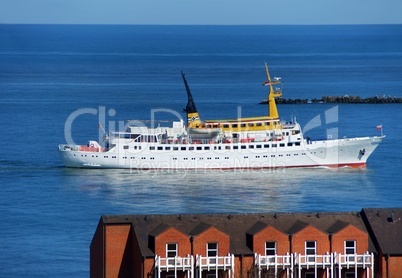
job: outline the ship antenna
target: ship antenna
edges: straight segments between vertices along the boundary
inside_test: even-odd
[[[279,84],[281,83],[280,79],[275,78],[274,82],[271,79],[267,63],[265,63],[265,69],[267,77],[267,81],[263,82],[264,87],[265,86],[269,86],[268,99],[267,97],[269,109],[268,113],[270,118],[274,118],[275,119],[279,118],[279,116],[276,105],[275,98],[276,97],[280,97],[282,94],[281,90],[279,90],[275,91],[273,85]]]

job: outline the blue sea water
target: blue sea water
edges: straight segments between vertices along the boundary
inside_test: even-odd
[[[319,104],[278,106],[282,118],[289,121],[295,116],[304,129],[315,119],[320,119],[320,125],[308,131],[310,137],[325,137],[329,134],[343,137],[380,135],[375,126],[382,124],[386,138],[370,158],[366,169],[292,169],[263,171],[149,172],[122,170],[84,170],[63,168],[57,152],[57,145],[66,141],[65,130],[69,117],[78,111],[83,112],[72,121],[72,139],[77,143],[86,144],[88,139],[99,139],[98,121],[104,122],[106,128],[115,129],[127,119],[150,119],[153,111],[157,120],[171,119],[174,111],[180,114],[187,101],[180,74],[181,69],[185,72],[201,116],[206,119],[227,117],[265,115],[267,107],[257,104],[267,96],[261,82],[265,80],[264,62],[268,63],[272,76],[281,76],[284,82],[284,98],[318,98],[329,95],[392,96],[402,97],[402,25],[340,26],[160,26],[0,25],[0,126],[2,141],[0,156],[0,277],[86,277],[89,273],[89,245],[101,214],[214,213],[292,211],[358,211],[364,207],[400,207],[402,203],[402,151],[400,147],[402,111],[401,104],[365,105],[339,105]]]

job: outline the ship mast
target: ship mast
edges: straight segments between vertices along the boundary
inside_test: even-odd
[[[273,85],[281,84],[280,78],[274,78],[274,80],[271,80],[271,79],[267,64],[265,62],[265,68],[267,77],[267,81],[262,84],[269,87],[268,98],[267,98],[269,106],[268,113],[269,117],[275,119],[279,118],[279,116],[275,100],[275,97],[279,97],[283,94],[282,93],[281,89],[277,88],[276,89]]]
[[[201,127],[202,123],[200,119],[200,117],[195,105],[189,86],[185,77],[185,73],[181,72],[183,80],[186,90],[188,98],[188,102],[186,106],[187,120],[187,126],[190,128],[196,128]]]

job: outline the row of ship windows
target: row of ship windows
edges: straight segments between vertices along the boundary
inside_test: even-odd
[[[260,126],[266,125],[264,126],[270,126],[271,124],[275,126],[279,125],[281,124],[277,121],[273,122],[266,122],[248,123],[241,123],[240,125],[236,123],[232,124],[207,124],[206,127],[209,128],[213,128],[221,126],[223,126],[223,128],[238,128],[239,126],[245,128],[243,127],[249,126],[247,127]]]
[[[202,150],[223,150],[221,149],[229,150],[234,149],[232,150],[243,149],[252,149],[273,148],[282,147],[289,146],[287,147],[296,146],[300,146],[301,142],[296,142],[294,143],[287,143],[271,144],[266,144],[260,145],[262,144],[250,145],[239,145],[241,146],[236,145],[230,146],[232,145],[227,145],[223,147],[221,146],[212,146],[214,147],[206,146],[173,146],[150,146],[149,149],[152,150],[164,150],[171,151],[169,150],[177,151],[181,150],[183,151]],[[124,146],[124,149],[128,149],[130,147],[128,146]]]
[[[260,158],[277,157],[282,157],[286,156],[288,157],[292,156],[291,154],[287,154],[285,155],[281,154],[277,155],[272,154],[272,155],[255,156],[255,158]],[[124,159],[136,159],[136,157],[127,157],[125,156],[121,158]],[[292,155],[294,156],[298,156],[300,154],[296,153]],[[206,159],[211,161],[212,157],[208,157]],[[197,158],[200,160],[202,160],[205,158],[202,157]],[[220,157],[215,157],[215,161],[216,160],[220,159]],[[153,157],[148,158],[152,160],[156,159]],[[92,155],[92,157],[98,157],[98,155]],[[111,156],[111,158],[117,158],[117,156]],[[249,156],[244,156],[245,159],[249,158]],[[142,160],[146,159],[146,157],[141,157]],[[87,155],[80,155],[83,157],[87,157]],[[228,157],[224,157],[224,159],[231,159]],[[306,153],[301,153],[301,155],[306,155]],[[104,156],[104,158],[109,158],[109,156]],[[189,160],[189,158],[183,158],[185,160]],[[190,158],[192,160],[196,160],[196,158]],[[177,160],[177,158],[172,158],[173,160]],[[74,156],[76,156],[75,153]]]

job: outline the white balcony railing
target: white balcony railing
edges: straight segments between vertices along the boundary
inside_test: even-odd
[[[257,254],[255,254],[255,264],[261,267],[264,267],[268,269],[271,267],[276,267],[274,268],[280,267],[284,268],[293,266],[293,254],[286,253],[288,254],[284,255],[273,255],[265,256]]]
[[[234,265],[234,256],[229,254],[228,256],[223,256],[205,257],[197,255],[196,258],[196,267],[200,269],[204,269],[208,270],[215,269],[224,269],[222,270],[232,269]]]
[[[341,275],[341,269],[352,269],[356,272],[358,268],[369,269],[366,277],[374,277],[374,253],[368,253],[361,254],[346,254],[328,253],[324,255],[303,255],[298,253],[281,255],[266,256],[255,254],[255,265],[259,278],[263,269],[273,269],[276,275],[280,269],[286,269],[287,277],[293,277],[294,271],[298,270],[300,277],[301,273],[301,269],[322,269],[326,268],[328,272],[333,276],[335,271],[339,271],[338,275]],[[234,273],[234,255],[229,254],[228,256],[224,256],[204,257],[197,254],[194,262],[194,256],[180,257],[165,257],[155,256],[155,268],[157,272],[157,277],[161,277],[161,272],[174,272],[176,277],[177,273],[183,272],[187,272],[188,277],[194,277],[196,267],[200,276],[203,270],[215,270],[217,275],[219,270],[229,271],[229,277],[232,277]]]
[[[194,265],[194,260],[193,256],[188,255],[187,257],[164,257],[165,258],[156,255],[155,258],[155,268],[156,268],[161,271],[165,271],[178,270],[183,271],[192,270]]]
[[[309,255],[295,254],[295,264],[301,267],[305,267],[308,269],[311,267],[319,267],[321,268],[330,267],[332,262],[333,262],[333,254],[328,253],[324,255]]]
[[[334,256],[335,260],[334,263],[339,265],[340,267],[344,267],[348,268],[353,267],[360,267],[364,268],[368,267],[372,267],[374,263],[374,254],[370,253],[366,252],[368,253],[362,254],[336,254],[336,252]]]

